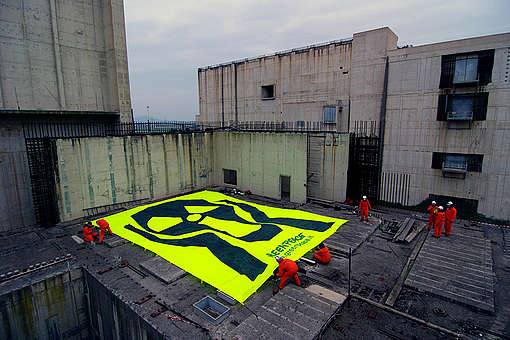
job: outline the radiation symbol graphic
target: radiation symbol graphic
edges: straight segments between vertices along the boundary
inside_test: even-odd
[[[202,191],[197,193],[182,196],[161,202],[139,207],[107,217],[112,232],[156,253],[172,263],[196,276],[242,302],[258,288],[271,274],[277,264],[273,257],[277,255],[293,259],[298,258],[336,231],[346,221],[296,210],[269,207],[239,200],[216,192]]]

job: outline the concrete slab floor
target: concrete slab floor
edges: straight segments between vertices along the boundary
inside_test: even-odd
[[[272,298],[272,283],[268,281],[259,291],[247,300],[244,306],[239,304],[232,306],[230,316],[219,325],[213,325],[195,315],[191,305],[207,295],[216,296],[216,289],[187,274],[168,285],[152,275],[140,274],[140,263],[153,259],[153,254],[129,243],[110,248],[106,245],[79,245],[70,236],[80,234],[82,226],[78,223],[47,229],[36,229],[27,232],[0,238],[0,253],[2,257],[0,274],[70,252],[73,256],[71,266],[84,268],[139,315],[162,333],[185,339],[198,339],[202,338],[229,339],[234,329],[245,320],[262,309],[264,304]],[[379,222],[376,217],[390,219],[411,216],[425,220],[427,215],[400,210],[379,208],[369,225],[362,225],[350,209],[338,210],[315,204],[297,205],[293,203],[284,203],[253,196],[242,196],[242,199],[279,207],[295,208],[335,217],[349,219],[345,229],[355,233],[358,225],[360,229],[374,228],[362,237],[352,256],[351,288],[354,293],[378,303],[383,303],[393,288],[417,241],[418,237],[409,244],[392,243],[377,227]],[[473,336],[477,333],[487,337],[510,337],[510,293],[510,271],[505,256],[506,245],[501,227],[484,226],[480,229],[491,243],[495,279],[494,288],[494,313],[487,313],[426,292],[420,292],[407,287],[403,288],[394,305],[395,309],[454,331]],[[414,322],[352,298],[349,308],[344,304],[340,312],[341,319],[330,324],[323,336],[327,339],[336,337],[357,338],[412,338],[425,339],[442,338],[442,334],[429,327],[416,326]],[[336,254],[330,264],[310,266],[308,275],[299,274],[311,283],[325,287],[341,294],[347,294],[349,262],[344,254]],[[0,283],[0,296],[8,289],[15,289],[25,284],[22,280]],[[150,315],[159,309],[164,305],[170,309],[154,317]],[[167,318],[175,314],[184,317],[182,322],[172,321]],[[139,305],[134,303],[150,295],[150,299]],[[131,265],[119,268],[119,264],[126,259]],[[369,317],[370,310],[376,312],[375,318]],[[42,272],[24,278],[34,278]],[[111,267],[112,269],[100,274],[99,272]],[[53,270],[45,270],[45,276]],[[55,267],[55,271],[64,269]],[[438,309],[446,313],[437,313]]]

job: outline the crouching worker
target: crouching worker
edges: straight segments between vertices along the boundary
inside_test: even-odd
[[[97,239],[98,233],[93,231],[93,226],[90,221],[84,224],[83,231],[84,240],[87,242],[91,242]]]
[[[102,219],[101,219],[96,222],[100,229],[99,243],[102,243],[106,230],[110,235],[112,234],[108,223],[106,220]]]
[[[331,258],[330,252],[329,251],[327,247],[322,243],[320,243],[318,247],[319,248],[314,254],[314,258],[315,258],[320,262],[323,264],[326,264],[330,262]]]
[[[299,287],[301,284],[299,278],[297,274],[298,268],[297,264],[293,261],[289,259],[284,259],[279,256],[274,257],[279,264],[279,272],[275,275],[278,277],[282,277],[279,287],[281,289],[283,289],[286,281],[288,279],[292,276]]]

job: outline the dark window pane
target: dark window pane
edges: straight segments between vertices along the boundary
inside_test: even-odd
[[[442,165],[444,158],[444,154],[442,153],[434,152],[432,156],[432,163],[431,168],[436,169],[442,169]]]
[[[324,110],[324,122],[327,123],[336,123],[336,108],[335,106],[331,106],[329,107],[325,107]]]
[[[464,81],[465,77],[466,61],[465,59],[460,59],[462,60],[456,60],[455,66],[454,83]]]
[[[268,85],[266,86],[262,86],[261,89],[261,93],[262,99],[274,99],[274,85]]]
[[[446,154],[445,159],[443,165],[443,169],[452,169],[467,170],[467,159],[466,155],[452,154]]]
[[[473,96],[452,96],[451,103],[451,110],[448,114],[448,120],[471,120],[473,115],[473,104],[474,100]]]
[[[455,72],[453,82],[456,83],[460,83],[473,82],[477,80],[478,58],[477,56],[471,56],[467,57],[461,56],[463,57],[457,57],[455,64]]]
[[[439,95],[438,102],[437,120],[440,121],[446,121],[447,119],[447,107],[446,109],[447,103],[447,95]]]
[[[480,93],[474,98],[473,109],[473,120],[477,121],[486,120],[487,115],[488,97],[488,93]]]
[[[237,174],[236,170],[224,169],[223,168],[224,178],[224,183],[226,184],[237,185]]]
[[[483,155],[468,155],[467,160],[467,171],[476,172],[482,172],[483,160]]]

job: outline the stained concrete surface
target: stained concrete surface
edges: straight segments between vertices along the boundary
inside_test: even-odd
[[[379,339],[377,340],[396,339],[455,339],[455,337],[440,332],[390,312],[379,309],[359,299],[354,298],[343,305],[337,316],[332,322],[330,326],[321,338],[326,340],[341,339]]]
[[[124,244],[128,242],[128,241],[120,237],[115,235],[107,236],[105,234],[105,237],[103,241],[108,247],[113,248]]]
[[[266,339],[311,339],[319,335],[320,330],[334,314],[345,300],[345,297],[333,292],[328,293],[326,289],[319,290],[315,288],[311,290],[301,288],[290,284],[287,285],[255,312],[256,314],[250,316],[244,321],[233,331],[233,335],[238,339],[252,339],[256,337],[260,337]],[[318,293],[322,290],[322,295]]]
[[[72,268],[81,268],[98,283],[98,291],[109,292],[112,296],[109,301],[115,301],[118,319],[121,315],[140,318],[135,324],[149,333],[155,330],[164,337],[177,337],[187,339],[234,339],[235,329],[248,319],[267,311],[265,306],[272,298],[273,283],[269,281],[247,300],[244,306],[239,304],[232,306],[230,316],[219,325],[212,325],[194,314],[192,305],[207,295],[214,295],[217,290],[188,275],[167,285],[152,275],[140,274],[140,263],[152,259],[152,254],[128,243],[111,249],[106,244],[91,246],[78,245],[70,236],[81,232],[81,225],[77,223],[48,229],[0,237],[0,249],[3,253],[0,273],[54,256],[69,253],[73,254]],[[442,297],[404,287],[394,304],[395,309],[454,331],[471,336],[481,334],[485,337],[510,336],[510,312],[506,306],[510,304],[508,268],[504,259],[504,243],[502,228],[486,226],[480,229],[491,244],[496,279],[494,289],[495,313],[487,313]],[[373,233],[367,236],[353,253],[351,288],[353,292],[372,301],[383,303],[393,287],[417,241],[407,244],[397,244],[390,241],[386,235],[376,228]],[[338,315],[349,322],[341,325],[349,338],[418,338],[427,339],[442,338],[441,334],[430,328],[415,327],[412,321],[389,314],[375,307],[365,307],[364,303],[353,299],[349,308],[344,304]],[[330,264],[312,266],[307,274],[299,274],[304,281],[346,295],[348,286],[348,259],[337,253]],[[298,205],[294,203],[284,203],[253,196],[242,196],[245,199],[276,206],[301,209],[340,218],[352,219],[345,225],[362,226],[356,216],[351,214],[350,210],[337,210],[314,204]],[[37,280],[38,275],[53,275],[59,270],[55,267],[22,278],[0,283],[0,293],[21,288],[23,280]],[[113,327],[123,333],[123,323],[115,324],[115,315],[105,310],[100,312],[104,327]],[[391,209],[379,209],[377,215],[382,218],[409,217],[409,212]],[[336,323],[331,323],[322,337],[327,338],[336,331]],[[99,317],[95,314],[92,331],[99,335]],[[283,316],[301,318],[298,313],[277,311]],[[155,317],[150,316],[163,305],[170,308]],[[126,259],[131,266],[121,268],[117,266]],[[373,310],[377,313],[374,319],[369,318],[367,313]],[[286,304],[294,300],[282,294]],[[379,222],[374,218],[370,222],[375,228]],[[179,316],[181,320],[170,320],[168,316]],[[435,313],[437,308],[446,313],[439,315]],[[377,330],[367,334],[366,327]],[[408,330],[421,329],[414,334]],[[291,304],[288,308],[298,308]],[[365,322],[355,322],[356,318]],[[342,332],[333,334],[343,336]]]
[[[168,261],[158,255],[153,258],[140,263],[140,267],[142,268],[152,275],[160,280],[166,284],[172,283],[187,274],[185,271],[168,262]]]

